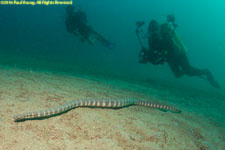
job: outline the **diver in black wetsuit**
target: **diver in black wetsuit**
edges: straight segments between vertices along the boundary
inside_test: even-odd
[[[77,36],[80,36],[80,39],[82,42],[87,41],[89,44],[94,45],[95,41],[97,40],[101,43],[106,47],[110,49],[114,47],[114,44],[105,39],[102,35],[97,32],[91,27],[88,25],[87,24],[87,18],[86,14],[82,11],[76,11],[74,10],[74,6],[67,6],[66,11],[67,16],[65,22],[67,31]]]
[[[144,53],[141,60],[144,59],[146,64],[147,61],[153,64],[154,64],[155,60],[161,60],[156,63],[157,64],[161,64],[165,62],[167,62],[175,76],[178,78],[184,75],[193,76],[198,76],[203,78],[209,81],[212,86],[216,88],[220,88],[219,84],[216,82],[211,73],[208,69],[198,69],[190,65],[189,61],[188,60],[184,46],[182,45],[180,40],[176,34],[175,30],[177,26],[175,23],[175,19],[173,15],[168,15],[167,20],[169,21],[165,23],[160,25],[154,20],[150,21],[148,33],[148,37],[149,47],[148,53]],[[153,55],[156,54],[158,55]]]
[[[160,26],[157,21],[153,20],[152,20],[149,25],[148,29],[147,38],[148,36],[149,49],[145,48],[140,38],[139,32],[139,28],[145,23],[143,22],[137,22],[137,28],[136,32],[139,40],[142,46],[142,50],[140,52],[139,56],[140,58],[139,63],[145,64],[149,62],[152,64],[156,65],[163,64],[165,61],[166,63],[166,56],[164,53],[163,48],[162,50],[162,45],[160,44],[161,40],[160,35]]]

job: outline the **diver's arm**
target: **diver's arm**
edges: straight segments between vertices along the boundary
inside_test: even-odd
[[[160,51],[154,50],[152,50],[149,55],[149,59],[150,63],[154,64],[152,65],[156,65],[163,64],[166,60],[166,58],[164,54],[159,52]]]
[[[148,63],[148,62],[154,65],[156,65],[163,64],[166,60],[165,56],[163,56],[163,54],[158,52],[157,50],[151,49],[151,50],[144,48],[143,47],[139,54],[139,59],[140,57],[139,63],[144,64]]]
[[[94,35],[97,40],[102,43],[105,47],[109,49],[113,49],[116,45],[115,43],[111,42],[104,37],[92,28],[90,27],[89,26],[90,30],[90,33]]]
[[[95,35],[97,40],[98,40],[104,44],[106,44],[110,42],[107,40],[105,39],[107,38],[105,38],[100,34],[92,28],[89,26],[91,33]]]

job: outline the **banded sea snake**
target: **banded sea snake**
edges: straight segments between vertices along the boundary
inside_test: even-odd
[[[70,102],[67,103],[58,107],[35,112],[30,112],[17,115],[13,117],[15,122],[28,120],[33,119],[37,119],[51,117],[68,111],[74,108],[79,107],[91,107],[98,108],[96,107],[103,108],[120,108],[127,107],[133,105],[149,107],[151,108],[165,110],[178,113],[180,112],[182,112],[174,107],[173,107],[161,104],[153,103],[146,100],[128,99],[115,100],[113,99],[104,100],[86,99],[80,99],[82,100],[77,100]]]

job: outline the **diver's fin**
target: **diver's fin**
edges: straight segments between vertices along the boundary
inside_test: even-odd
[[[220,88],[220,86],[217,81],[216,81],[212,78],[213,79],[208,79],[208,80],[213,87],[216,88]]]
[[[212,86],[216,88],[220,88],[220,86],[218,82],[214,79],[210,71],[208,70],[206,70],[206,75],[208,80]]]

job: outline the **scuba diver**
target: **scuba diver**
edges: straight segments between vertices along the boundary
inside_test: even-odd
[[[220,88],[220,85],[216,82],[211,73],[208,69],[198,69],[190,65],[189,61],[186,54],[187,50],[182,42],[182,41],[175,30],[178,26],[175,22],[175,17],[172,15],[168,15],[167,18],[167,22],[162,24],[160,24],[155,20],[151,20],[149,24],[148,31],[146,37],[148,38],[149,48],[149,49],[143,47],[143,43],[141,42],[142,48],[142,49],[139,55],[140,59],[139,63],[144,63],[145,65],[148,61],[149,62],[155,65],[162,64],[165,62],[167,62],[169,66],[176,78],[177,78],[181,77],[185,75],[192,76],[198,76],[204,79],[208,80],[211,85],[216,88]],[[137,33],[139,41],[141,41],[140,36],[139,34],[140,30],[140,28],[144,23],[140,24],[140,22],[137,22]]]
[[[65,22],[67,31],[77,36],[80,36],[80,40],[83,42],[87,41],[90,45],[94,45],[96,41],[97,40],[107,48],[111,49],[114,48],[115,44],[112,43],[105,39],[102,35],[97,32],[91,27],[87,24],[87,18],[86,14],[82,11],[81,10],[77,11],[76,12],[74,6],[70,5],[72,6],[67,6],[66,11],[66,18]]]
[[[161,42],[160,35],[160,31],[159,27],[160,27],[158,23],[154,20],[152,20],[149,25],[147,34],[143,37],[148,38],[149,48],[150,49],[145,48],[139,34],[139,33],[143,31],[140,29],[145,23],[142,21],[137,21],[136,23],[137,27],[136,32],[138,39],[142,47],[142,49],[139,54],[139,59],[140,57],[139,63],[145,64],[149,62],[152,64],[156,65],[163,64],[166,60],[166,58],[163,50],[162,50],[160,42]],[[151,34],[149,34],[150,32],[151,30]]]

